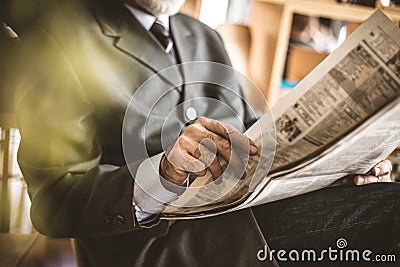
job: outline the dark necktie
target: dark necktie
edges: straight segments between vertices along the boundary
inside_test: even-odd
[[[159,20],[157,18],[150,30],[152,33],[162,45],[165,49],[166,54],[167,53],[171,53],[172,52],[173,44],[172,38],[171,38],[169,33],[166,29],[162,22]]]

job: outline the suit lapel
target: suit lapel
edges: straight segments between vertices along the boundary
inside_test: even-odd
[[[175,51],[177,52],[182,63],[188,62],[192,62],[194,58],[195,48],[196,50],[196,45],[194,33],[183,21],[180,14],[176,14],[170,18],[170,29],[172,33],[173,38],[175,47]]]
[[[195,34],[189,26],[185,23],[181,14],[178,14],[170,17],[170,29],[172,33],[173,38],[175,47],[175,52],[177,53],[181,63],[186,63],[195,61],[195,54],[197,47],[197,43],[195,38]],[[182,64],[180,67],[180,71],[184,79],[185,83],[192,81],[191,76],[195,71],[192,64],[188,65]]]
[[[157,73],[175,64],[171,57],[164,52],[156,40],[134,17],[123,5],[112,4],[112,7],[101,6],[97,6],[95,10],[96,16],[103,33],[108,36],[116,40],[114,44],[116,48],[124,52],[137,60],[146,67]],[[168,71],[157,75],[159,75],[172,85],[183,83],[178,71]]]

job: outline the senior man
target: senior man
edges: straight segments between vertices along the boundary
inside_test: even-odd
[[[328,248],[339,237],[345,236],[355,247],[367,246],[378,251],[387,251],[399,244],[399,185],[391,183],[362,186],[339,186],[241,211],[205,219],[171,222],[160,220],[160,214],[170,201],[177,198],[181,191],[169,185],[184,185],[189,176],[202,176],[208,170],[217,181],[223,170],[222,160],[229,161],[238,177],[244,176],[244,164],[238,155],[258,153],[258,147],[240,132],[255,122],[256,114],[243,99],[243,95],[234,75],[215,73],[212,68],[195,68],[173,67],[180,63],[203,61],[231,65],[218,33],[200,22],[177,12],[184,1],[180,0],[101,0],[73,0],[69,1],[49,1],[45,11],[37,14],[21,31],[21,56],[23,72],[18,117],[22,138],[19,154],[19,163],[27,181],[32,202],[31,215],[34,226],[41,232],[51,237],[74,237],[81,266],[255,266],[268,264],[257,259],[257,252],[268,243],[274,249],[314,247],[318,249]],[[382,162],[373,169],[371,175],[355,177],[354,183],[359,184],[390,180],[390,162]],[[200,73],[211,80],[218,80],[230,89],[209,82],[185,84],[192,73]],[[135,183],[137,177],[145,178],[164,199],[160,201]],[[211,162],[201,162],[200,146],[218,154]],[[214,149],[204,146],[203,139],[212,139],[215,144]],[[131,153],[125,158],[123,144],[127,139]],[[224,103],[225,109],[209,104],[210,99]],[[127,110],[133,119],[123,121]],[[170,141],[166,147],[163,143],[163,134]],[[152,86],[142,86],[150,77]],[[149,163],[159,171],[154,176]],[[183,128],[181,135],[171,129]]]

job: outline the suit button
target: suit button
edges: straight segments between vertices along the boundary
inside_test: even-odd
[[[188,107],[186,110],[186,118],[189,120],[193,120],[197,118],[197,110],[193,107]]]
[[[118,224],[122,224],[126,221],[125,220],[124,216],[123,216],[119,214],[117,214],[116,217],[116,221]]]

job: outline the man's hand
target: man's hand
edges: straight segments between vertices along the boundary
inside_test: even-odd
[[[257,154],[258,149],[254,142],[241,133],[232,126],[211,119],[203,118],[199,118],[185,129],[171,148],[166,153],[163,157],[160,164],[160,175],[170,182],[179,185],[184,184],[189,174],[193,174],[197,176],[204,176],[208,170],[211,174],[214,180],[218,179],[223,172],[222,161],[227,162],[235,174],[238,178],[244,178],[246,166],[242,159]]]
[[[357,185],[363,185],[372,183],[383,182],[392,182],[391,177],[392,165],[390,161],[388,160],[384,160],[379,163],[373,167],[369,174],[363,175],[357,175],[353,178],[352,182],[350,178],[345,178],[343,181],[344,184],[349,184],[353,183]]]

